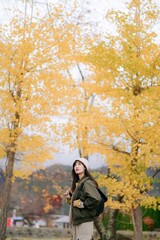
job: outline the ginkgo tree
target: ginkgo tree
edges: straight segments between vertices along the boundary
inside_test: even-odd
[[[95,115],[96,110],[94,107],[94,101],[95,97],[93,88],[94,89],[96,83],[94,80],[91,84],[89,79],[93,76],[88,73],[89,69],[81,63],[76,63],[73,68],[73,74],[71,69],[69,73],[69,77],[70,83],[66,88],[71,89],[71,93],[68,97],[68,101],[64,103],[65,108],[65,112],[66,122],[62,124],[63,134],[61,140],[64,144],[68,143],[71,149],[75,149],[77,148],[81,157],[87,156],[89,152],[88,151],[88,145],[91,140],[89,134],[90,134],[90,130],[94,124],[94,119],[93,115]]]
[[[5,240],[6,223],[7,213],[11,188],[13,177],[26,175],[34,169],[41,167],[44,161],[48,159],[52,159],[52,154],[55,150],[54,143],[54,128],[50,124],[52,121],[52,117],[56,115],[58,107],[62,102],[63,97],[65,93],[65,89],[66,81],[64,71],[72,61],[72,55],[76,48],[76,42],[73,36],[78,28],[75,29],[74,25],[66,23],[62,17],[63,9],[54,7],[50,15],[42,18],[37,18],[36,21],[21,18],[21,14],[18,14],[13,18],[8,26],[1,25],[0,37],[1,35],[0,52],[0,120],[1,124],[0,133],[0,158],[6,160],[5,179],[2,208],[0,218],[0,238]]]
[[[90,52],[87,56],[87,63],[91,62],[97,81],[97,87],[98,93],[101,99],[99,106],[104,117],[98,119],[99,128],[94,138],[96,145],[95,149],[100,153],[106,156],[108,166],[110,170],[110,177],[106,179],[106,176],[100,178],[100,182],[104,185],[108,187],[108,192],[110,196],[115,197],[118,195],[122,197],[121,203],[114,198],[110,198],[108,204],[111,208],[120,209],[130,213],[132,217],[134,227],[135,239],[142,240],[142,223],[141,206],[152,207],[156,209],[158,201],[155,197],[151,197],[148,192],[152,189],[152,176],[147,176],[147,168],[157,169],[160,165],[159,158],[160,154],[159,147],[160,142],[159,138],[160,132],[159,123],[160,105],[160,50],[156,33],[153,27],[155,26],[159,15],[159,10],[154,2],[149,0],[142,1],[137,0],[135,1],[127,1],[125,12],[117,11],[110,11],[107,15],[107,19],[116,25],[116,34],[106,36],[106,40],[99,43],[91,48]]]
[[[97,83],[94,74],[91,70],[89,66],[85,65],[82,61],[73,63],[73,68],[68,71],[68,75],[70,83],[67,88],[72,90],[69,96],[65,95],[68,100],[64,104],[64,109],[63,120],[65,117],[65,121],[63,121],[58,125],[57,125],[61,138],[62,145],[68,145],[71,150],[77,150],[77,154],[80,157],[86,157],[90,162],[90,157],[95,153],[97,153],[94,141],[95,133],[99,127],[98,120],[99,122],[99,118],[103,118],[103,115],[100,110],[97,106],[98,97],[97,92]],[[107,234],[102,223],[101,217],[95,217],[94,222],[95,226],[102,240]],[[77,60],[82,60],[81,53],[77,58]],[[86,39],[87,44],[88,39]]]

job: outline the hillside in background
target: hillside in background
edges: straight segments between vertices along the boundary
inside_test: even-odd
[[[64,198],[63,195],[66,189],[70,188],[72,179],[71,176],[71,166],[65,165],[57,164],[48,167],[42,170],[37,171],[32,173],[28,179],[21,179],[17,178],[13,184],[11,195],[9,216],[11,216],[14,208],[16,210],[18,215],[25,215],[23,216],[32,215],[43,215],[48,213],[53,214],[68,214],[68,207],[69,207]],[[91,173],[98,172],[106,174],[107,170],[105,166],[91,171]]]
[[[69,207],[64,198],[63,195],[66,189],[70,188],[72,179],[71,176],[71,166],[66,165],[56,164],[32,173],[28,179],[21,179],[17,178],[13,184],[12,189],[10,203],[9,216],[12,216],[13,212],[13,209],[16,209],[17,215],[21,215],[25,216],[30,215],[43,215],[48,213],[55,214],[68,214]],[[160,178],[160,171],[156,176],[157,177],[153,184],[153,190],[149,194],[153,196],[160,196],[160,184],[159,186]],[[1,168],[0,171],[0,192],[2,192],[3,185],[4,181],[4,174]],[[107,174],[107,170],[106,167],[102,167],[91,171],[91,173],[98,172],[105,174]],[[148,169],[147,175],[153,176],[158,170]],[[1,200],[2,194],[0,197],[0,207],[1,205]]]

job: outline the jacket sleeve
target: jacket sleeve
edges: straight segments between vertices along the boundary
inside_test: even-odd
[[[98,206],[101,200],[101,197],[94,183],[90,180],[89,180],[87,181],[86,181],[83,187],[83,189],[85,197],[84,202],[83,200],[84,206],[85,208],[92,209]]]

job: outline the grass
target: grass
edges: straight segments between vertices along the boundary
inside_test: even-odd
[[[145,231],[144,233],[143,231],[143,240],[160,240],[160,232],[153,232],[155,231],[151,232],[153,231],[149,232]],[[120,231],[116,231],[118,232],[125,236],[132,237],[133,237],[133,231],[122,230],[118,230]]]
[[[8,240],[13,240],[11,239],[15,240],[13,239],[18,240],[71,240],[71,238],[58,238],[60,237],[56,238],[57,237],[51,238],[30,238],[18,237],[14,237],[10,238],[10,237],[6,239]],[[149,237],[144,237],[143,240],[149,240],[153,239],[152,237],[148,236]],[[158,238],[154,238],[154,239],[155,240],[160,240],[159,236]]]

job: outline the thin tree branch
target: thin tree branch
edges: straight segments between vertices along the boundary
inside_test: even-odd
[[[153,179],[160,171],[160,169],[159,169],[152,175]]]
[[[129,157],[130,153],[119,149],[115,146],[113,145],[108,145],[104,143],[100,142],[97,141],[97,143],[111,149],[122,154],[128,155]]]
[[[80,67],[78,63],[77,62],[77,66],[80,74],[83,82],[84,82],[84,78],[85,79]]]
[[[123,125],[123,126],[128,134],[135,142],[139,143],[139,140],[135,138],[135,137],[126,127],[122,119],[120,119]]]

